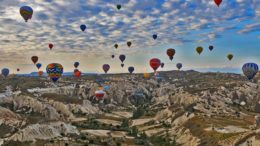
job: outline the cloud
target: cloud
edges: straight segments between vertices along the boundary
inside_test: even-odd
[[[244,28],[239,31],[238,32],[243,34],[253,32],[260,31],[260,23],[253,23],[255,24],[250,24],[245,26]]]

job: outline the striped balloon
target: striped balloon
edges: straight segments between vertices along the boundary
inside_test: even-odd
[[[33,9],[30,7],[28,6],[24,6],[20,8],[20,13],[22,17],[23,17],[26,22],[30,19],[32,18],[33,13]]]
[[[245,76],[250,80],[252,80],[255,76],[259,70],[258,65],[254,63],[247,63],[243,65],[242,69]]]

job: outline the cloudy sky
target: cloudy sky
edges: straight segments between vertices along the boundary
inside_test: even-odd
[[[55,62],[62,64],[66,72],[74,70],[73,65],[75,61],[79,61],[80,65],[79,69],[84,72],[102,72],[102,65],[108,63],[111,67],[110,72],[127,72],[128,66],[135,66],[135,72],[152,71],[149,65],[149,59],[156,57],[166,64],[163,70],[169,70],[176,69],[176,63],[181,62],[184,70],[192,69],[204,71],[227,71],[238,72],[243,64],[247,62],[253,62],[260,64],[260,0],[223,0],[221,6],[217,7],[213,0],[0,0],[0,68],[8,67],[14,73],[18,67],[21,73],[28,73],[33,71],[37,71],[35,66],[31,63],[31,56],[35,55],[39,57],[39,62],[43,64],[44,71],[47,64]],[[19,11],[20,7],[25,5],[30,6],[34,9],[33,17],[27,24],[20,15]],[[165,52],[169,48],[174,48],[176,52],[175,58],[171,62]],[[121,53],[126,55],[125,68],[122,69],[118,57]],[[199,56],[195,50],[197,46],[204,46],[204,52]],[[234,57],[233,61],[228,61],[226,57],[229,53],[233,53]],[[85,24],[88,27],[84,33],[79,28],[81,24]],[[48,47],[48,43],[53,43],[54,47],[51,52]],[[211,53],[208,49],[209,44],[215,47]],[[127,41],[132,41],[132,45],[129,49],[126,44]],[[152,35],[157,33],[158,37],[157,40],[153,40]],[[121,4],[122,10],[117,10],[116,5]],[[118,50],[113,47],[115,43],[119,44]],[[110,58],[112,54],[116,55],[115,59]]]

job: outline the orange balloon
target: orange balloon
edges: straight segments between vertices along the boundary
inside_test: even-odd
[[[40,76],[44,75],[43,74],[43,71],[39,71],[38,74]]]

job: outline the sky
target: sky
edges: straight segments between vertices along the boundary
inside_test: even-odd
[[[135,66],[135,72],[151,72],[152,70],[148,63],[151,58],[158,58],[165,64],[164,68],[159,70],[176,70],[176,63],[183,63],[183,70],[215,71],[228,72],[241,72],[241,68],[244,63],[253,62],[260,65],[260,0],[224,0],[219,8],[215,5],[214,0],[0,0],[0,68],[8,68],[15,74],[18,67],[21,73],[28,73],[37,71],[37,69],[31,60],[31,56],[39,56],[39,62],[44,65],[40,70],[45,71],[46,66],[50,63],[59,63],[63,65],[65,72],[70,72],[74,70],[73,62],[80,61],[79,71],[102,73],[102,64],[110,64],[110,73],[116,73],[127,72],[128,66]],[[19,12],[20,7],[25,5],[33,8],[34,12],[32,19],[26,23],[21,16]],[[174,48],[176,51],[173,61],[170,61],[166,53],[167,48]],[[125,67],[121,68],[121,63],[118,58],[120,54],[126,54]],[[196,52],[197,46],[201,46],[205,49],[200,56]],[[235,56],[232,61],[228,61],[227,55],[231,53]],[[80,24],[85,24],[87,28],[83,33],[80,29]],[[51,52],[48,47],[49,42],[55,45]],[[133,46],[129,47],[125,43],[130,40]],[[208,46],[213,45],[214,51],[209,51]],[[121,9],[117,11],[116,4],[122,5]],[[156,33],[158,37],[155,41],[152,37]],[[119,45],[118,49],[113,48],[115,43]],[[110,55],[116,55],[113,60]]]

